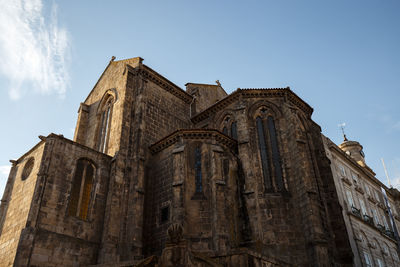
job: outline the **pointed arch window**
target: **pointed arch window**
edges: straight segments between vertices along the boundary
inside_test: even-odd
[[[261,165],[263,174],[264,186],[266,191],[280,191],[285,190],[283,179],[283,175],[282,171],[281,160],[279,149],[279,145],[274,120],[272,116],[263,117],[259,116],[256,119],[256,124],[258,139],[261,161]]]
[[[230,116],[232,115],[227,115],[224,119],[221,124],[222,132],[226,135],[227,135],[236,140],[237,140],[238,136],[237,135],[237,122]]]
[[[91,194],[93,183],[95,171],[95,167],[89,160],[85,159],[78,159],[77,165],[74,177],[73,182],[68,210],[68,216],[75,216],[81,219],[86,220],[87,218],[89,207]]]
[[[195,150],[195,181],[196,193],[201,193],[202,191],[202,179],[201,160],[201,152],[199,147],[196,147]]]
[[[105,102],[104,106],[101,110],[101,114],[99,131],[98,146],[98,150],[101,152],[105,153],[107,148],[109,134],[111,121],[112,108],[114,100],[112,96],[109,96]]]

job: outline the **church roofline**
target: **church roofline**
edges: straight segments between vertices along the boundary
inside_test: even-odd
[[[185,103],[189,104],[193,101],[193,96],[189,94],[184,90],[163,76],[146,65],[142,64],[135,68],[129,65],[127,65],[128,71],[129,71],[133,74],[141,74],[141,75],[155,83],[167,91],[179,98],[183,100]]]
[[[206,139],[215,138],[218,142],[227,146],[233,148],[237,145],[237,141],[217,130],[213,129],[180,129],[163,138],[150,146],[149,148],[153,154],[154,154],[170,146],[179,141],[180,138],[187,139]]]
[[[215,84],[200,83],[195,83],[189,82],[185,84],[185,86],[190,85],[197,85],[206,86],[219,87],[219,85]]]
[[[115,61],[115,57],[113,56],[106,67],[97,81],[90,92],[89,93],[83,103],[85,103],[89,98],[92,93],[97,86],[108,69],[111,64],[115,62],[116,63],[124,62],[129,60],[136,59],[139,61],[139,64],[142,64],[142,62],[144,59],[140,57],[135,57],[127,59],[119,60]]]
[[[205,110],[197,114],[191,118],[192,122],[197,123],[207,118],[212,114],[224,108],[236,100],[241,96],[245,98],[250,98],[264,96],[274,96],[285,97],[295,105],[305,112],[310,118],[314,109],[305,102],[292,91],[291,91],[289,87],[285,88],[245,88],[243,89],[239,88],[235,91],[229,95],[214,104]]]
[[[39,135],[39,139],[42,140],[37,143],[30,149],[16,160],[15,159],[16,163],[20,163],[22,160],[23,159],[38,147],[42,144],[46,142],[48,138],[56,138],[78,146],[97,153],[102,154],[107,157],[112,158],[112,157],[99,151],[84,145],[76,142],[67,138],[60,134],[51,133],[47,136],[43,136]]]

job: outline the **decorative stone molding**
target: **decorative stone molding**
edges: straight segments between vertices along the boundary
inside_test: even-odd
[[[213,139],[219,143],[233,149],[237,146],[237,141],[225,135],[217,130],[205,129],[181,129],[183,130],[178,130],[167,136],[149,147],[151,152],[154,154],[166,148],[179,141],[181,138],[186,139]]]
[[[189,104],[192,102],[193,98],[190,94],[187,93],[182,89],[167,79],[156,72],[150,68],[144,65],[139,65],[138,67],[134,68],[128,65],[127,64],[128,71],[135,75],[140,75],[144,78],[151,81],[177,97],[181,99],[186,103]]]
[[[349,185],[353,185],[352,184],[349,178],[348,178],[344,176],[342,176],[341,180],[345,183]]]
[[[376,202],[376,201],[371,195],[367,195],[369,196],[367,197],[369,201],[370,201],[375,204]]]
[[[355,185],[355,190],[359,192],[360,194],[364,194],[364,191],[360,185]]]
[[[313,109],[293,92],[291,91],[289,87],[285,88],[247,88],[243,89],[239,88],[234,92],[223,99],[219,101],[207,109],[194,116],[191,120],[195,123],[197,123],[209,117],[237,100],[241,97],[246,98],[254,98],[277,97],[281,97],[290,102],[304,112],[310,118],[313,111]]]
[[[180,180],[182,181],[179,181],[173,182],[172,186],[174,187],[181,186],[184,184],[184,181]]]

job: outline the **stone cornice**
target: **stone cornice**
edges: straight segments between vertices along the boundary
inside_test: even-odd
[[[241,89],[239,88],[235,91],[223,99],[219,101],[205,110],[197,114],[191,118],[193,123],[197,123],[207,118],[212,114],[214,114],[239,99],[240,95],[244,98],[274,97],[283,97],[289,101],[300,109],[305,112],[308,117],[311,117],[313,110],[309,105],[300,98],[293,92],[291,91],[289,87],[284,88],[268,88],[256,89],[251,88]]]
[[[128,71],[135,75],[140,75],[144,78],[153,82],[158,85],[165,90],[169,92],[175,96],[181,99],[186,103],[189,104],[193,101],[193,97],[181,88],[149,67],[145,65],[141,65],[135,68],[129,65],[127,65]]]
[[[177,142],[181,139],[195,139],[199,140],[204,139],[212,139],[216,141],[220,144],[222,144],[229,148],[233,149],[237,146],[237,141],[217,130],[211,129],[182,129],[176,131],[157,142],[153,144],[149,147],[150,151],[154,154],[172,145]]]
[[[85,149],[96,153],[101,154],[106,157],[111,158],[113,158],[112,157],[104,153],[100,152],[97,150],[84,145],[71,140],[66,138],[62,135],[59,135],[52,133],[46,137],[46,141],[50,138],[55,138],[71,144]]]
[[[107,157],[112,158],[112,157],[108,155],[98,151],[94,149],[81,144],[73,141],[64,137],[63,135],[53,134],[55,133],[50,133],[47,137],[41,136],[39,136],[39,137],[41,141],[39,142],[28,151],[16,160],[16,164],[20,163],[24,158],[37,148],[42,144],[45,143],[52,138],[58,139],[63,141],[77,146],[91,151],[96,153],[101,154]]]

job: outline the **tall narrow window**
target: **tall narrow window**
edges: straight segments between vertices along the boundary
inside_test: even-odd
[[[368,215],[366,209],[365,203],[364,203],[363,199],[359,198],[361,213],[362,211],[362,215]]]
[[[346,195],[349,206],[351,209],[354,205],[354,203],[351,192],[348,190],[346,190]]]
[[[93,164],[89,161],[85,159],[78,159],[77,165],[75,173],[70,197],[70,201],[68,209],[68,215],[78,217],[85,220],[87,217],[90,200],[90,197],[93,183],[94,173],[94,168]]]
[[[107,145],[108,141],[109,130],[111,113],[113,101],[113,97],[109,97],[106,102],[102,110],[101,115],[101,122],[99,130],[98,146],[98,150],[101,152],[106,152]]]
[[[258,137],[259,141],[259,146],[261,158],[262,169],[263,173],[264,185],[266,190],[271,190],[272,188],[272,181],[270,172],[268,155],[265,135],[263,122],[261,118],[257,116],[256,120]]]
[[[372,210],[372,212],[376,225],[380,224],[380,222],[377,212],[375,208],[370,209]]]
[[[226,135],[228,135],[228,131],[227,127],[224,127],[223,129],[223,133]]]
[[[274,168],[275,179],[278,190],[280,190],[284,189],[283,182],[282,170],[281,166],[279,148],[277,139],[275,126],[273,118],[270,115],[267,119],[268,128],[270,139],[272,155],[272,161]]]
[[[364,258],[366,266],[370,267],[372,266],[369,253],[364,251]]]
[[[231,137],[236,140],[237,140],[238,136],[237,138],[237,122],[232,122],[231,127]]]
[[[201,161],[201,152],[199,147],[196,147],[195,152],[195,181],[196,193],[198,193],[202,192],[202,180]]]

